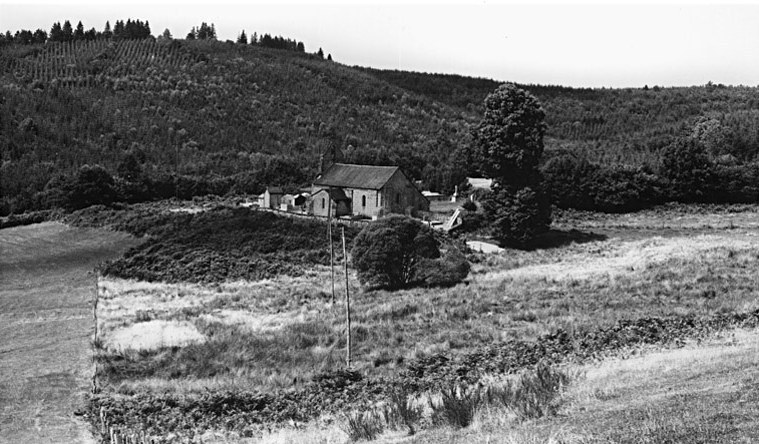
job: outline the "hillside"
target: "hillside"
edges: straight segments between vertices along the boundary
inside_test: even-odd
[[[598,89],[537,85],[519,85],[537,96],[544,106],[548,127],[546,145],[548,154],[568,151],[585,155],[604,164],[620,163],[630,165],[657,164],[656,151],[669,143],[674,136],[692,132],[695,125],[702,119],[715,119],[730,136],[723,149],[744,160],[755,160],[759,154],[759,87],[713,85],[674,88],[650,87],[615,89]],[[467,110],[479,117],[482,100],[500,84],[493,80],[452,75],[358,68],[391,84],[459,109]]]
[[[476,165],[464,161],[470,141],[469,126],[480,119],[482,99],[498,85],[494,80],[349,67],[303,53],[213,41],[149,40],[104,40],[0,46],[0,146],[2,150],[0,215],[58,206],[57,191],[85,164],[99,164],[116,177],[116,188],[125,200],[134,201],[175,196],[187,198],[205,193],[260,192],[268,183],[293,188],[310,182],[318,168],[320,154],[338,155],[351,162],[400,165],[409,176],[423,180],[428,188],[449,193],[468,174],[476,174]],[[592,189],[609,189],[608,182],[625,184],[633,170],[642,166],[648,175],[659,171],[661,152],[677,136],[692,134],[698,125],[714,159],[726,155],[741,165],[754,163],[759,152],[759,88],[712,85],[685,88],[593,89],[524,85],[540,99],[547,114],[546,160],[567,153],[601,166],[627,169],[620,175],[616,169],[593,181]],[[627,210],[680,197],[646,191],[648,198],[586,196],[584,207]],[[733,200],[756,200],[752,187]],[[569,199],[559,197],[558,205],[577,206]],[[660,181],[645,190],[667,188]],[[744,175],[749,184],[757,167]],[[744,191],[744,182],[734,185]]]
[[[441,181],[450,152],[466,137],[466,124],[474,117],[392,86],[365,73],[306,54],[216,42],[143,40],[82,42],[3,48],[1,62],[3,99],[1,104],[3,160],[2,174],[5,208],[35,207],[34,197],[56,173],[70,173],[83,164],[101,164],[111,172],[132,168],[156,176],[167,173],[191,176],[235,176],[234,184],[236,191],[259,192],[264,184],[301,185],[314,177],[320,154],[340,147],[351,162],[399,164],[413,176]],[[129,154],[141,165],[137,168],[124,162]]]

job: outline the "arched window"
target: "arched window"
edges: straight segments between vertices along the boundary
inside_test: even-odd
[[[364,194],[362,197],[362,207],[366,207],[366,197]]]
[[[322,198],[321,202],[322,206],[322,210],[323,209],[325,208],[325,204],[326,204],[325,198]]]

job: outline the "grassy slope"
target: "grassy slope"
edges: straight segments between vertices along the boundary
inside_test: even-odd
[[[0,335],[3,339],[0,351],[0,442],[16,443],[59,442],[81,443],[91,439],[85,424],[74,420],[73,411],[82,406],[82,396],[88,391],[92,369],[89,350],[92,328],[92,313],[90,305],[94,291],[94,267],[103,260],[112,258],[135,242],[127,235],[97,230],[73,229],[57,223],[45,223],[0,230],[0,268],[3,283],[0,289]]]
[[[388,439],[384,442],[425,443],[456,443],[479,442],[504,443],[563,443],[567,444],[602,443],[627,444],[660,443],[751,443],[759,439],[759,430],[756,381],[759,376],[759,331],[736,330],[701,344],[692,343],[681,349],[647,352],[641,355],[623,360],[612,359],[596,364],[571,368],[579,377],[568,388],[562,399],[564,405],[557,417],[521,423],[504,418],[503,412],[481,412],[475,424],[467,430],[442,430],[426,431],[413,438]]]
[[[470,283],[445,290],[411,290],[396,292],[353,292],[354,364],[363,374],[389,377],[404,368],[409,361],[440,352],[455,356],[465,354],[475,346],[516,338],[530,340],[558,328],[575,331],[610,325],[620,319],[681,314],[704,316],[753,310],[759,306],[756,271],[759,266],[759,246],[756,239],[757,206],[729,207],[666,207],[640,214],[603,217],[587,213],[564,213],[557,224],[583,228],[585,236],[564,232],[560,237],[590,240],[529,252],[513,252],[502,256],[481,256]],[[254,283],[237,283],[209,287],[171,284],[142,285],[118,280],[105,280],[104,313],[106,337],[121,328],[148,320],[189,321],[208,338],[208,342],[173,350],[126,354],[129,362],[118,361],[103,375],[111,390],[127,393],[144,392],[204,393],[206,387],[220,391],[254,386],[266,392],[300,385],[321,371],[342,367],[344,317],[341,306],[329,306],[328,269],[316,268],[307,276]],[[342,273],[338,273],[338,294],[342,293]]]

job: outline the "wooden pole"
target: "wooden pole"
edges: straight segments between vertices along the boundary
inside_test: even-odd
[[[330,247],[330,256],[331,278],[331,284],[332,288],[331,297],[331,304],[334,305],[336,300],[335,291],[334,261],[334,246],[332,238],[332,223],[331,200],[331,196],[328,189],[328,236]]]
[[[346,354],[347,368],[351,368],[351,327],[350,304],[349,287],[348,266],[348,262],[345,238],[344,229],[344,225],[341,228],[342,235],[343,257],[345,276],[345,285],[346,307],[346,320],[347,324],[346,333],[347,337],[346,346]]]

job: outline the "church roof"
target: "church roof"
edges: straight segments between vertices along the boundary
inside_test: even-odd
[[[371,189],[378,190],[382,188],[399,169],[397,166],[381,166],[350,164],[335,163],[314,181],[314,185],[320,186],[348,188]]]

